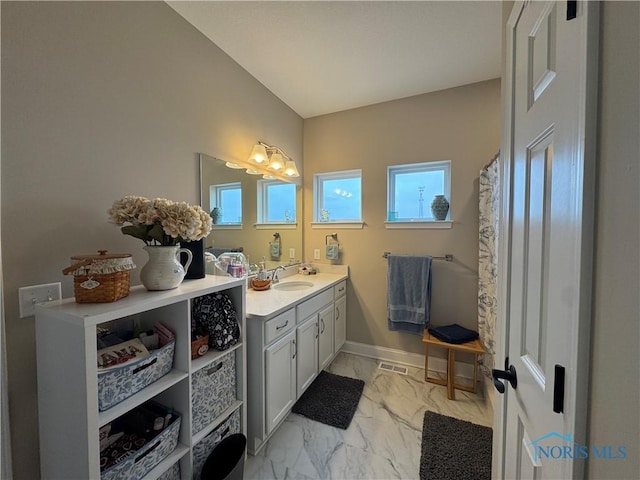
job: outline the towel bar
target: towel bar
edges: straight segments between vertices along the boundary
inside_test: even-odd
[[[453,261],[453,255],[451,254],[446,254],[443,256],[432,256],[432,259],[437,260],[444,260],[449,262]],[[382,254],[383,258],[388,258],[391,254],[392,253],[387,251]]]

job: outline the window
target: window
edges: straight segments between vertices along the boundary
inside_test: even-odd
[[[314,213],[313,218],[315,223],[362,223],[361,196],[361,170],[348,170],[350,171],[333,172],[314,175]]]
[[[451,162],[447,160],[403,165],[389,166],[388,172],[387,222],[431,222],[436,220],[431,212],[431,203],[436,195],[443,195],[451,202],[450,189],[450,174]]]
[[[292,224],[296,222],[296,185],[277,180],[259,180],[257,183],[257,195],[258,200],[257,219],[258,224],[279,223],[287,223]]]
[[[218,215],[212,215],[214,219],[214,224],[229,225],[237,225],[242,223],[242,188],[240,182],[223,184],[210,185],[210,204],[213,211],[216,207],[218,210]]]

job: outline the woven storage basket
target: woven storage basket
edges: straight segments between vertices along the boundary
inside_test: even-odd
[[[116,301],[121,298],[128,296],[130,291],[130,270],[136,267],[129,254],[107,254],[107,250],[99,250],[97,255],[81,255],[70,257],[73,264],[62,271],[65,275],[70,274],[74,275],[74,284],[75,302],[80,303],[107,303]]]

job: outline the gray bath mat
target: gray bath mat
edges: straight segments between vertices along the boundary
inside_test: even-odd
[[[292,412],[319,422],[342,429],[347,429],[356,411],[364,386],[364,381],[347,377],[336,375],[322,370],[314,381],[303,394],[293,407]]]
[[[427,411],[424,417],[422,443],[422,451],[420,465],[420,480],[456,480],[460,479],[491,480],[492,440],[492,429],[454,418]]]

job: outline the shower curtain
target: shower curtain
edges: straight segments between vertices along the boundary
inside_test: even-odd
[[[499,152],[492,161],[481,170],[479,180],[479,264],[478,307],[478,324],[480,338],[488,354],[482,356],[479,362],[481,372],[490,378],[494,362],[495,348],[495,332],[497,317],[497,303],[496,298],[497,280],[498,227],[500,194]]]

